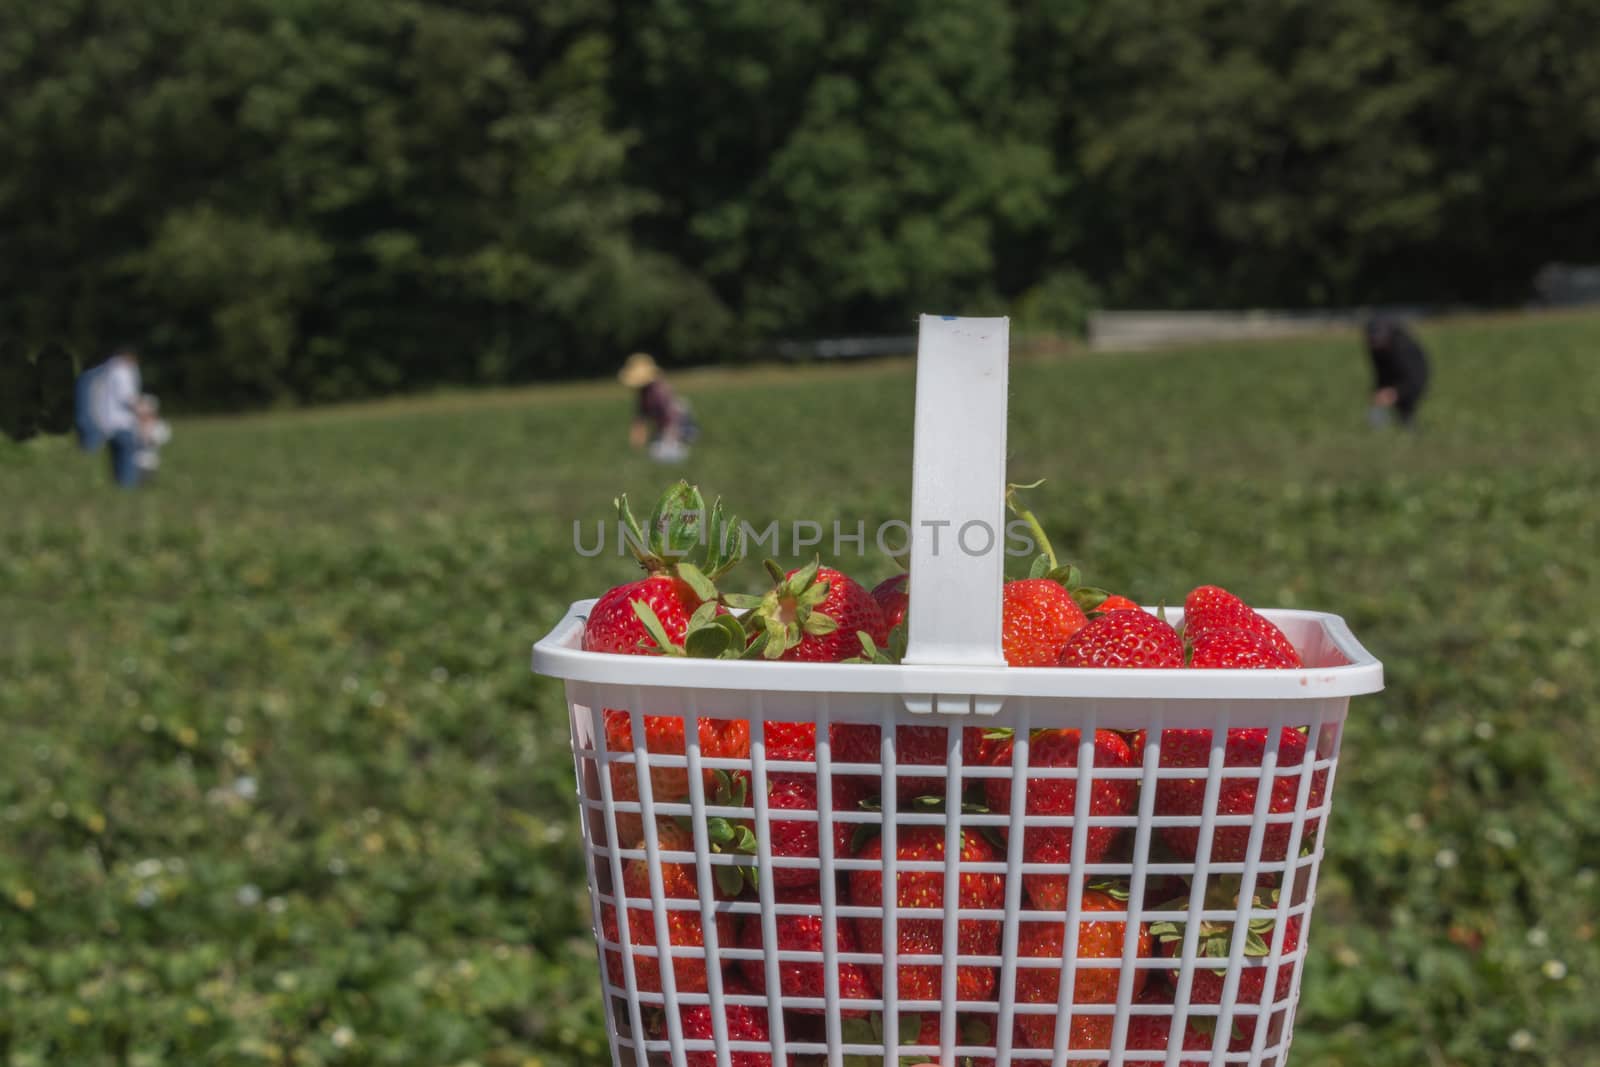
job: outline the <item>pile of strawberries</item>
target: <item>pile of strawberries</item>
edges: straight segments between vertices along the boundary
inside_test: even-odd
[[[736,766],[702,773],[703,802],[744,814],[708,818],[701,828],[682,815],[656,821],[661,893],[667,899],[695,903],[664,912],[670,951],[659,947],[648,862],[630,859],[621,870],[633,980],[638,992],[659,993],[669,961],[676,993],[706,993],[710,982],[702,904],[710,905],[724,996],[823,997],[823,963],[779,961],[777,990],[768,990],[767,952],[823,952],[822,891],[827,878],[837,904],[880,909],[885,902],[882,823],[895,819],[895,860],[932,867],[945,861],[945,828],[896,818],[896,813],[943,811],[951,798],[945,776],[947,727],[896,725],[894,795],[885,797],[880,727],[871,723],[835,722],[829,727],[831,812],[875,815],[820,825],[815,725],[773,721],[763,723],[769,864],[758,871],[751,773]],[[903,573],[870,590],[820,561],[788,572],[768,563],[772,587],[758,597],[723,594],[715,583],[742,558],[732,520],[682,482],[668,492],[643,528],[618,501],[648,575],[602,595],[586,619],[585,650],[616,654],[874,663],[894,662],[903,650],[908,579]],[[1299,652],[1277,627],[1224,589],[1204,585],[1187,594],[1181,631],[1127,599],[1081,585],[1075,568],[1059,566],[1032,516],[1018,508],[1046,549],[1029,576],[1003,588],[1003,650],[1009,666],[1141,669],[1276,669],[1301,667]],[[1019,923],[1014,1002],[1050,1010],[1016,1016],[1014,1043],[1023,1048],[1053,1048],[1072,876],[1073,828],[1030,825],[1022,843],[1023,861],[1051,867],[1022,877],[1022,907],[1033,915]],[[992,913],[956,922],[957,951],[965,957],[1000,957],[1006,902],[1007,827],[962,826],[956,906]],[[1138,925],[1099,912],[1127,912],[1127,879],[1106,879],[1081,889],[1078,957],[1121,961],[1129,937],[1139,958],[1181,954],[1188,932],[1181,921]],[[938,957],[945,949],[945,876],[939,869],[896,869],[894,948],[898,956]],[[1281,772],[1271,778],[1270,814],[1294,812],[1309,739],[1301,729],[1233,729],[1223,741],[1227,767],[1259,767],[1274,749]],[[1164,730],[1158,766],[1196,769],[1196,777],[1160,777],[1153,789],[1156,816],[1201,815],[1213,739],[1209,728]],[[1094,778],[1084,850],[1086,863],[1130,863],[1132,834],[1112,820],[1138,814],[1141,788],[1137,777]],[[940,1013],[904,1005],[942,999],[945,968],[936,960],[898,963],[893,986],[902,1007],[896,1026],[902,1044],[939,1045]],[[880,1042],[885,1021],[864,1006],[883,995],[889,979],[880,963],[840,961],[835,971],[847,1042]],[[1267,969],[1247,962],[1268,955],[1276,896],[1271,875],[1262,874],[1255,887],[1237,1003],[1261,1004]],[[749,760],[754,725],[745,719],[692,719],[702,759]],[[964,767],[1020,767],[1024,758],[1011,731],[966,727],[960,737]],[[1026,739],[1027,768],[1076,768],[1083,744],[1077,729],[1036,730]],[[1029,776],[1024,791],[1027,815],[1072,816],[1077,802],[1077,778]],[[1009,815],[1014,797],[1010,777],[962,775],[962,812]],[[1098,730],[1091,743],[1095,770],[1143,766],[1145,733]],[[833,932],[836,953],[878,955],[886,950],[882,918],[840,917]],[[1000,969],[986,962],[956,967],[956,1000],[998,1006]],[[1122,967],[1079,967],[1070,1000],[1079,1005],[1116,1003]],[[711,1007],[701,1004],[652,1010],[648,1037],[665,1037],[670,1010],[688,1041],[712,1038]],[[646,753],[681,756],[686,752],[685,718],[640,715]],[[651,765],[647,777],[651,804],[687,804],[692,785],[686,767]],[[1193,864],[1202,845],[1198,826],[1159,826],[1155,847],[1168,862]],[[1214,812],[1250,816],[1256,811],[1260,777],[1223,777]],[[1168,1014],[1132,1016],[1125,1047],[1160,1052],[1174,1039]],[[1130,978],[1137,1004],[1172,1004],[1175,969],[1141,967]],[[1249,825],[1216,826],[1206,847],[1211,863],[1241,863],[1249,850]],[[1143,909],[1187,912],[1193,887],[1185,880],[1162,876],[1146,886]],[[728,1004],[724,1021],[731,1041],[768,1041],[766,1008]],[[608,904],[601,910],[606,969],[615,988],[626,984],[619,914]],[[1072,1049],[1109,1049],[1112,1016],[1072,1014]],[[756,900],[759,879],[769,879],[775,901],[805,910],[776,916],[772,945],[759,915],[727,903]],[[637,808],[642,785],[631,759],[609,763],[611,800]],[[604,709],[604,745],[611,752],[634,753],[633,714]],[[996,1014],[971,1009],[956,1021],[962,1045],[992,1045]],[[1227,958],[1233,923],[1204,922],[1196,935],[1199,956]],[[1240,892],[1239,877],[1213,875],[1202,891],[1208,908],[1235,910]],[[1267,823],[1258,858],[1268,863],[1289,860],[1290,823]],[[1221,1003],[1222,971],[1196,968],[1189,995],[1190,1004]],[[616,845],[644,853],[645,829],[636,813],[617,810]],[[819,1007],[785,1010],[788,1037],[820,1033]],[[1190,1016],[1182,1047],[1211,1048],[1206,1015]],[[694,861],[697,831],[714,855],[712,886],[701,884]],[[1236,1014],[1230,1048],[1251,1048],[1257,1016]],[[766,1067],[782,1059],[766,1052],[733,1052],[733,1067]],[[1298,947],[1300,919],[1293,915],[1280,933],[1282,954]],[[1317,771],[1309,788],[1309,808],[1321,807],[1326,771]],[[1293,966],[1284,965],[1268,1003],[1287,997]],[[690,1067],[714,1067],[715,1053],[691,1052]],[[1315,819],[1302,827],[1301,842],[1314,841]],[[866,862],[825,868],[824,857]]]

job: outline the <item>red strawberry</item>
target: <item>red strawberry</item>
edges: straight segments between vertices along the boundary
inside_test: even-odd
[[[597,600],[585,621],[584,650],[618,654],[683,654],[689,632],[710,625],[715,615],[727,613],[714,603],[718,597],[713,581],[742,559],[742,541],[735,518],[724,515],[719,499],[708,513],[700,490],[681,480],[664,494],[652,514],[647,532],[630,513],[625,494],[616,500],[619,519],[628,530],[631,549],[648,576],[612,589]],[[704,546],[704,570],[687,562],[687,553]]]
[[[1087,623],[1087,617],[1064,586],[1048,577],[1007,582],[1003,590],[1003,620],[1002,645],[1006,662],[1012,667],[1040,667],[1056,665],[1063,647],[1071,637]]]
[[[1091,609],[1095,612],[1106,613],[1119,610],[1141,610],[1139,604],[1124,596],[1116,594],[1111,594]]]
[[[871,595],[878,604],[883,614],[886,626],[890,629],[904,621],[909,604],[908,575],[900,574],[884,580],[872,589]]]
[[[820,913],[813,915],[775,915],[778,951],[823,952],[823,924]],[[783,996],[822,997],[825,989],[822,962],[779,961],[779,986]],[[876,996],[862,964],[839,962],[837,966],[840,998],[845,1001],[871,999]],[[739,938],[740,948],[762,950],[764,945],[761,916],[754,914],[745,917]],[[766,995],[765,961],[760,959],[738,960],[739,971],[757,994]],[[817,885],[779,890],[774,897],[778,903],[820,905],[821,899]],[[861,951],[853,922],[839,918],[836,922],[836,948],[839,953],[855,953]],[[804,1014],[822,1014],[822,1009],[794,1008],[789,1010]],[[844,1017],[863,1016],[867,1012],[844,1009],[841,1013]]]
[[[773,857],[819,858],[819,827],[818,822],[779,818],[778,811],[789,810],[816,812],[818,808],[818,784],[816,775],[798,773],[776,773],[768,776],[769,846]],[[834,811],[860,811],[862,801],[877,791],[865,778],[842,776],[832,776],[832,805]],[[818,867],[773,866],[772,883],[779,888],[817,885],[819,875]],[[850,857],[852,840],[861,823],[836,821],[833,825],[833,855],[837,858]]]
[[[666,913],[670,946],[704,949],[705,945],[701,913],[697,910],[671,910]],[[704,992],[707,987],[707,968],[703,950],[700,957],[671,956],[677,992]],[[701,898],[692,867],[679,863],[665,863],[662,871],[665,897],[689,900]],[[650,903],[627,906],[629,938],[633,948],[657,946],[656,931]],[[632,952],[637,987],[641,992],[661,992],[661,957]],[[630,897],[650,898],[649,871],[645,861],[632,861],[624,868],[623,893]],[[693,852],[694,846],[691,833],[664,822],[659,826],[659,845],[664,850]],[[608,976],[615,987],[624,987],[624,969],[620,951],[608,946],[605,952]],[[602,915],[602,931],[606,941],[619,945],[621,941],[615,906],[605,905]],[[731,945],[736,932],[732,915],[720,912],[715,919],[719,944]]]
[[[692,614],[703,602],[685,580],[664,575],[654,575],[613,588],[597,600],[586,621],[582,647],[588,651],[622,654],[662,653],[634,605],[643,604],[655,614],[672,645],[681,648]]]
[[[768,1015],[765,1009],[724,1003],[724,1018],[728,1041],[733,1042],[769,1042]],[[685,1041],[710,1042],[714,1040],[714,1019],[712,1006],[708,1003],[678,1007],[681,1030]],[[730,1051],[730,1067],[769,1067],[786,1062],[782,1056],[767,1052]],[[684,1062],[687,1067],[717,1067],[718,1060],[714,1048],[708,1046],[707,1050],[686,1052]],[[654,1040],[666,1040],[669,1031],[664,1016],[659,1013],[653,1014],[648,1025],[649,1036]],[[731,996],[753,996],[750,989],[734,978],[724,982],[724,994]]]
[[[937,871],[899,870],[894,893],[899,908],[944,908],[944,873]],[[939,955],[943,950],[943,919],[901,916],[897,921],[897,952],[908,955]],[[944,828],[902,825],[898,828],[896,858],[901,861],[944,861]],[[959,876],[959,907],[1000,910],[1004,903],[1004,875],[963,870]],[[898,996],[902,1000],[939,1000],[942,992],[942,964],[900,964],[897,977]],[[1001,931],[1000,919],[962,919],[958,924],[958,950],[962,955],[999,955]],[[993,999],[997,974],[991,966],[964,965],[957,969],[957,1000],[970,1001]],[[852,905],[881,908],[883,902],[883,870],[875,868],[849,872],[849,894]],[[962,832],[961,864],[998,862],[999,855],[986,839],[975,832]],[[880,918],[857,918],[856,927],[864,952],[883,952],[883,928]],[[857,858],[882,861],[882,838],[874,838],[857,852]],[[876,989],[883,990],[882,967],[866,967]]]
[[[1027,828],[1023,851],[1025,862],[1059,864],[1059,872],[1024,874],[1024,884],[1035,909],[1056,910],[1065,907],[1073,836],[1072,828],[1035,826]],[[1027,815],[1075,815],[1077,781],[1073,778],[1030,778],[1027,787]],[[1029,749],[1029,767],[1078,767],[1080,733],[1076,730],[1046,730],[1033,733]],[[1113,779],[1095,777],[1090,805],[1091,819],[1125,815],[1132,811],[1137,801],[1138,783],[1131,778]],[[1101,729],[1094,734],[1095,768],[1124,768],[1134,765],[1128,743],[1117,733]],[[1086,845],[1086,863],[1100,862],[1122,832],[1122,827],[1091,824]],[[1011,781],[1001,778],[985,779],[986,806],[1000,814],[1010,814]],[[1010,761],[1012,741],[1004,741],[995,761],[1002,763]]]
[[[1184,603],[1184,634],[1187,641],[1208,629],[1229,627],[1243,629],[1260,635],[1292,660],[1295,667],[1301,666],[1300,657],[1292,644],[1278,627],[1252,609],[1238,597],[1217,586],[1200,586],[1189,593]]]
[[[1299,662],[1260,634],[1234,627],[1212,627],[1192,636],[1192,654],[1189,666],[1194,668],[1211,669],[1283,669],[1299,667]]]
[[[770,559],[766,564],[774,580],[774,588],[762,597],[727,596],[728,603],[749,609],[743,620],[754,641],[761,642],[765,658],[812,662],[838,662],[862,655],[862,645],[858,633],[865,632],[878,648],[887,646],[889,628],[876,601],[865,588],[843,573],[815,562],[785,574]]]
[[[966,727],[963,731],[963,766],[992,766],[998,759],[1010,757],[1010,747],[1007,743],[1011,735],[1011,730],[986,727]]]
[[[1268,812],[1275,814],[1294,812],[1300,784],[1298,769],[1306,753],[1306,737],[1297,730],[1285,728],[1280,732],[1278,763],[1280,772],[1273,776]],[[1213,731],[1203,729],[1163,731],[1159,766],[1208,768]],[[1161,778],[1156,786],[1155,813],[1162,816],[1203,815],[1206,778]],[[1228,730],[1223,760],[1228,767],[1261,767],[1270,735],[1266,728]],[[1219,815],[1254,815],[1259,779],[1257,777],[1225,777],[1220,781],[1216,810]],[[1244,862],[1248,848],[1250,825],[1216,826],[1212,839],[1211,862]],[[1292,828],[1290,822],[1267,823],[1262,843],[1261,859],[1273,863],[1285,859]],[[1199,841],[1199,826],[1164,826],[1159,829],[1166,844],[1185,859],[1194,859]],[[1327,779],[1325,769],[1314,773],[1307,806],[1321,807]],[[1307,819],[1301,839],[1304,844],[1313,840],[1318,819]]]
[[[749,754],[749,721],[701,718],[696,721],[702,758],[746,759]],[[646,753],[683,756],[687,748],[684,719],[667,716],[644,716]],[[657,803],[682,802],[690,793],[686,767],[651,766],[649,774],[653,801]],[[634,747],[631,717],[627,711],[605,709],[604,718],[606,749],[613,752],[632,752]],[[634,764],[613,763],[610,768],[613,800],[638,802],[639,798],[638,782]],[[642,832],[638,816],[620,812],[616,815],[621,840],[636,840]],[[716,792],[717,770],[705,769],[702,774],[707,802]],[[745,775],[740,771],[732,773],[735,777]]]
[[[815,763],[815,724],[810,722],[791,722],[769,721],[764,723],[765,759],[811,763]]]
[[[1121,959],[1127,934],[1126,920],[1095,920],[1085,916],[1079,923],[1077,957],[1081,960]],[[1018,938],[1018,957],[1044,958],[1058,963],[1065,957],[1067,924],[1063,921],[1021,923]],[[1071,1001],[1078,1005],[1115,1003],[1122,969],[1078,967]],[[1023,1003],[1056,1005],[1060,991],[1061,968],[1056,965],[1039,968],[1017,968],[1016,998]],[[1074,1015],[1070,1049],[1108,1049],[1115,1017],[1108,1015]],[[1056,1025],[1055,1014],[1018,1014],[1018,1028],[1028,1048],[1053,1048]],[[1126,911],[1126,893],[1100,888],[1085,888],[1082,900],[1083,911]],[[1137,931],[1137,957],[1152,955],[1151,932],[1141,923]],[[1133,990],[1136,996],[1145,984],[1147,971],[1140,969],[1134,971]]]
[[[1147,669],[1178,668],[1183,666],[1183,644],[1177,632],[1161,618],[1138,610],[1118,610],[1096,617],[1075,634],[1061,651],[1059,666],[1085,668],[1134,668]]]
[[[903,768],[915,766],[944,766],[947,759],[948,736],[945,727],[900,725],[896,727],[896,755],[900,772],[897,776],[897,795],[901,801],[924,796],[945,797],[946,779],[942,773],[936,776],[907,775]],[[876,764],[881,762],[880,729],[876,724],[853,723],[834,723],[830,729],[833,760],[837,762]],[[968,766],[988,765],[1000,750],[999,740],[988,727],[968,727],[963,730],[963,765]],[[873,776],[868,796],[879,792],[881,779]]]
[[[1124,1048],[1129,1051],[1158,1051],[1164,1054],[1160,1057],[1146,1057],[1126,1056],[1126,1062],[1152,1063],[1165,1061],[1165,1053],[1170,1044],[1174,1017],[1169,1014],[1135,1015],[1130,1017]],[[1209,1050],[1212,1046],[1212,1036],[1204,1028],[1207,1021],[1214,1025],[1214,1018],[1191,1015],[1187,1018],[1180,1047],[1187,1051]],[[1159,986],[1150,986],[1136,999],[1135,1003],[1150,1006],[1159,1006],[1171,1009],[1174,1003],[1171,991]]]
[[[1238,1006],[1260,1005],[1266,988],[1267,964],[1276,920],[1272,915],[1260,913],[1275,910],[1279,899],[1276,890],[1264,895],[1258,893],[1251,901],[1254,913],[1248,925],[1242,969],[1233,1003]],[[1279,966],[1265,1017],[1270,1018],[1274,1007],[1288,1000],[1293,983],[1294,962],[1282,960],[1294,952],[1300,944],[1301,918],[1294,914],[1285,920]],[[1225,920],[1202,922],[1197,953],[1201,959],[1211,959],[1224,968],[1231,949],[1233,922]],[[1190,988],[1191,1004],[1221,1004],[1227,971],[1196,966]],[[1205,907],[1209,910],[1232,910],[1238,906],[1240,882],[1239,876],[1218,876],[1207,890]],[[1181,922],[1156,922],[1150,929],[1166,955],[1174,957],[1181,955],[1186,926]],[[1235,1050],[1250,1048],[1259,1016],[1242,1012],[1234,1015],[1230,1047]],[[1169,905],[1161,910],[1186,910],[1187,900]]]

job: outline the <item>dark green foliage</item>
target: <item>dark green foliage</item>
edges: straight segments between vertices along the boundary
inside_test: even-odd
[[[482,1064],[486,1067],[592,1067],[606,1060],[561,687],[528,675],[527,648],[575,600],[640,574],[612,539],[597,559],[576,554],[571,523],[610,522],[616,493],[649,501],[672,476],[627,449],[622,391],[576,386],[228,420],[178,420],[159,484],[137,494],[112,493],[101,462],[57,438],[1,448],[0,519],[0,1061],[12,1065]],[[1599,726],[1600,371],[1593,357],[1600,319],[1458,324],[1426,332],[1438,373],[1416,438],[1365,427],[1366,369],[1354,336],[1159,355],[1018,361],[1012,369],[1011,478],[1048,481],[1027,495],[1059,553],[1095,584],[1149,602],[1177,603],[1194,583],[1217,581],[1258,604],[1338,611],[1386,665],[1388,691],[1351,706],[1295,1039],[1295,1067],[1596,1067],[1594,990],[1600,979],[1600,792],[1591,751]],[[912,378],[907,365],[685,377],[708,432],[685,473],[762,528],[772,519],[876,524],[908,509]],[[838,560],[865,583],[897,571],[866,539],[868,555]],[[753,559],[720,581],[728,591],[758,592],[765,580]],[[752,456],[749,439],[815,440],[822,446]]]
[[[634,346],[678,363],[738,360],[783,338],[908,330],[918,311],[1009,312],[1020,329],[1075,333],[1093,304],[1194,307],[1523,301],[1541,263],[1593,260],[1600,234],[1600,6],[1579,3],[1461,0],[1418,6],[1379,0],[998,3],[991,0],[620,2],[613,0],[147,0],[0,0],[0,332],[29,352],[62,343],[88,365],[124,339],[141,345],[150,387],[183,406],[220,408],[324,400],[443,384],[605,374]]]

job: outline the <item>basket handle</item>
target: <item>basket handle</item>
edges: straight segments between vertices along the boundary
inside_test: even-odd
[[[915,404],[908,648],[903,661],[910,664],[952,666],[1004,666],[1001,632],[1005,545],[1006,414],[1007,404],[1009,319],[924,315],[920,318]]]

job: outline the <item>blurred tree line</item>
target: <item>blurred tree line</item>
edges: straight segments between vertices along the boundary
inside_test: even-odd
[[[1012,313],[1024,327],[1071,330],[1091,303],[1180,307],[1521,300],[1539,263],[1595,256],[1600,244],[1600,6],[1576,0],[1229,0],[653,0],[0,0],[0,335],[25,349],[58,342],[91,361],[120,339],[143,348],[152,385],[190,407],[336,398],[446,382],[494,382],[603,371],[634,345],[683,361],[737,358],[777,338],[850,331],[905,331],[919,309]]]

